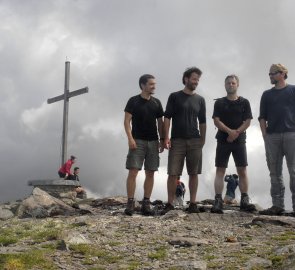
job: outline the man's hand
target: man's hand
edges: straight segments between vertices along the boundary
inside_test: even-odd
[[[136,141],[132,138],[128,140],[129,149],[133,150],[137,148]]]
[[[200,140],[202,147],[203,147],[205,143],[205,138],[201,137],[200,136]]]
[[[165,138],[164,141],[164,148],[169,150],[171,147],[171,142],[169,138]]]
[[[230,130],[228,133],[227,142],[233,143],[232,142],[237,139],[240,134],[241,133],[237,130]]]

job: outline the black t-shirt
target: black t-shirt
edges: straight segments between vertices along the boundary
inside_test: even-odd
[[[228,97],[224,97],[216,100],[214,106],[214,110],[212,118],[218,117],[222,123],[231,129],[237,129],[248,119],[253,119],[250,104],[248,100],[242,97],[238,97],[238,99],[233,101],[226,98]],[[227,133],[220,130],[219,129],[216,135],[217,142],[226,142],[228,135]],[[242,132],[239,136],[234,142],[237,143],[244,143],[246,140],[246,132]]]
[[[260,114],[259,119],[263,119],[267,121],[267,133],[276,133],[291,132],[295,132],[295,85],[288,85],[282,89],[277,89],[273,88],[264,92],[261,98],[260,105]]]
[[[164,116],[169,119],[173,118],[172,119],[172,125],[171,138],[181,138],[185,139],[194,138],[199,138],[200,136],[198,125],[201,124],[206,123],[206,110],[205,101],[203,97],[197,94],[189,95],[185,93],[182,90],[177,92],[171,93],[168,99],[166,110]]]
[[[130,113],[132,116],[132,134],[133,138],[138,139],[147,140],[151,141],[152,140],[158,140],[157,124],[156,121],[159,117],[160,119],[163,115],[163,109],[160,101],[156,98],[152,97],[148,100],[141,97],[141,95],[132,96],[128,101],[124,111]]]

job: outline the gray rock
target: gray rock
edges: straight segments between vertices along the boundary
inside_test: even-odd
[[[207,263],[204,261],[184,261],[174,266],[179,267],[179,269],[188,270],[206,270],[207,268]]]
[[[91,241],[90,241],[83,235],[75,231],[70,231],[72,232],[64,232],[61,238],[67,244],[65,245],[74,244],[91,244]]]
[[[6,220],[11,218],[15,216],[14,215],[13,212],[8,209],[6,209],[1,206],[0,209],[0,220]]]
[[[284,246],[276,249],[275,252],[278,255],[290,254],[294,253],[295,255],[295,245],[286,245],[288,246]]]
[[[268,268],[272,266],[272,262],[269,260],[263,258],[257,257],[253,257],[255,258],[251,258],[247,263],[246,269],[249,269],[250,270],[254,268],[254,267],[256,268],[260,267],[261,269],[261,266],[264,270],[264,268]]]
[[[121,206],[126,204],[127,202],[127,198],[122,196],[116,196],[112,197],[108,197],[100,199],[93,200],[92,202],[92,206],[95,207],[102,207],[117,206]]]
[[[282,216],[266,216],[262,215],[264,216],[259,216],[255,217],[252,221],[252,224],[259,224],[259,222],[261,222],[265,224],[267,223],[275,225],[284,226],[289,226],[295,228],[295,219],[294,217]]]
[[[197,246],[204,245],[205,245],[209,243],[207,239],[197,239],[185,237],[174,237],[168,241],[169,244],[180,247],[190,247],[194,245],[199,245]]]
[[[182,218],[188,215],[181,210],[171,210],[161,217],[161,219],[167,220],[172,219]]]
[[[17,212],[17,215],[22,218],[28,217],[43,218],[51,216],[62,215],[70,215],[75,213],[75,209],[70,206],[66,204],[62,201],[50,195],[44,191],[38,188],[34,188],[32,195],[27,198],[21,203],[19,208]]]

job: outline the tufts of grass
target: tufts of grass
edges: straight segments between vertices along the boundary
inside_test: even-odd
[[[109,246],[118,246],[122,244],[121,242],[117,241],[111,241],[107,243]]]
[[[140,265],[140,262],[136,261],[130,261],[127,269],[130,270],[134,270],[139,269]]]
[[[255,254],[256,252],[256,248],[252,247],[248,247],[244,248],[242,252],[245,254]]]
[[[216,258],[214,255],[208,254],[209,255],[205,255],[203,258],[205,259],[203,260],[210,261]]]
[[[0,245],[4,246],[8,246],[10,245],[18,242],[18,240],[15,236],[7,235],[1,235],[0,238]]]
[[[158,247],[160,248],[156,248],[155,252],[153,252],[148,254],[148,258],[152,259],[153,260],[162,260],[167,257],[167,251],[165,247]]]
[[[283,262],[285,258],[285,256],[279,255],[270,255],[268,259],[270,259],[272,262],[273,267],[277,267],[275,268],[282,266]]]
[[[287,231],[281,234],[282,235],[273,236],[272,238],[273,240],[282,241],[295,240],[295,232],[291,231]]]
[[[7,260],[4,265],[4,268],[2,269],[9,270],[24,270],[25,268],[25,267],[21,260],[20,260],[16,258],[12,258],[8,260]]]
[[[48,253],[43,252],[45,251],[37,250],[32,250],[24,253],[14,254],[0,254],[0,269],[13,270],[15,269],[20,270],[27,270],[32,269],[36,267],[39,269],[55,270],[57,269]]]
[[[55,228],[47,229],[45,229],[45,228],[38,231],[37,231],[31,235],[31,238],[36,242],[40,243],[46,241],[48,241],[57,240],[59,236],[60,232],[61,231]]]
[[[96,257],[98,258],[104,263],[112,264],[117,262],[124,258],[123,257],[118,255],[114,255],[107,251],[103,249],[100,249],[92,245],[84,244],[76,244],[74,245],[70,245],[69,248],[72,252],[81,254],[85,256],[84,264],[93,264],[96,262],[91,262],[91,257]]]

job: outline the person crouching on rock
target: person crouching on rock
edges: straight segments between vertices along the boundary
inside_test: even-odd
[[[79,176],[80,169],[79,167],[75,167],[74,170],[73,174],[69,176],[67,180],[73,180],[78,182],[78,184],[75,189],[75,190],[77,194],[77,198],[79,198],[83,199],[87,198],[86,192],[82,186],[80,185]]]
[[[62,166],[59,170],[58,173],[61,179],[62,178],[67,179],[72,175],[70,170],[71,170],[72,165],[76,162],[76,157],[72,155],[68,161],[64,164]]]

